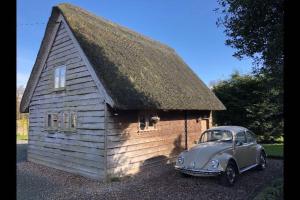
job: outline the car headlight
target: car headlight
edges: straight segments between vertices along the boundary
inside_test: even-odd
[[[179,156],[178,158],[178,162],[179,164],[183,164],[184,163],[184,159],[183,156]]]
[[[218,168],[219,164],[219,161],[214,159],[210,161],[208,165],[208,168],[214,169]]]

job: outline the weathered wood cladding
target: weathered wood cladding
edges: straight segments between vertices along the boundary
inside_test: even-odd
[[[184,150],[185,145],[184,118],[184,111],[158,111],[157,113],[161,120],[157,124],[157,130],[139,131],[138,126],[138,119],[139,111],[116,111],[108,110],[107,139],[107,169],[108,176],[121,176],[137,172],[144,168],[155,166],[173,160],[180,152]],[[188,135],[188,147],[190,148],[194,145],[194,141],[199,139],[201,133],[208,128],[206,125],[211,118],[205,119],[203,118],[210,115],[210,111],[200,111],[196,112],[188,111],[187,117]]]
[[[78,51],[75,46],[64,25],[65,24],[61,24],[57,32],[49,54],[30,103],[30,120],[29,131],[28,160],[37,163],[62,170],[93,178],[100,179],[104,178],[104,108],[103,97],[99,92],[95,83]],[[76,132],[70,132],[56,131],[51,133],[45,130],[45,116],[47,112],[60,112],[65,110],[73,110],[77,112],[77,128]],[[60,65],[66,65],[66,87],[64,91],[54,91],[54,68]]]

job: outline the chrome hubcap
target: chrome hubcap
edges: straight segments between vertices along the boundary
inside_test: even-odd
[[[232,167],[228,167],[226,172],[228,179],[230,183],[233,183],[236,175],[235,176],[235,171]]]

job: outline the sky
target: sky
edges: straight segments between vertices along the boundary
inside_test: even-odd
[[[229,78],[234,71],[238,71],[242,74],[250,73],[252,68],[252,60],[247,58],[240,60],[232,56],[235,51],[235,49],[225,45],[226,36],[222,27],[217,27],[216,23],[217,19],[220,15],[213,10],[218,7],[217,0],[202,1],[200,0],[150,0],[87,0],[60,1],[54,0],[17,0],[17,86],[26,85],[36,58],[44,33],[46,25],[51,13],[52,6],[61,3],[70,3],[87,10],[97,15],[161,42],[173,48],[206,85],[210,86],[213,82]]]

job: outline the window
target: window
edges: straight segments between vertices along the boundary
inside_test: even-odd
[[[56,129],[58,128],[58,114],[56,113],[48,113],[47,116],[47,121],[46,125],[47,124],[46,128],[49,129],[53,129],[51,130]]]
[[[144,114],[141,114],[139,117],[139,129],[140,131],[151,130],[155,130],[156,128],[157,122],[159,121],[159,117],[157,115],[151,114],[147,114],[148,113]]]
[[[48,113],[46,116],[46,121],[45,123],[46,129],[50,130],[69,131],[75,131],[77,126],[77,116],[76,112],[72,111],[73,112],[67,111],[63,111],[63,112],[59,114],[57,113]]]
[[[249,132],[251,131],[246,131],[246,136],[248,144],[249,143],[256,141],[255,140],[253,136],[253,133]]]
[[[230,131],[222,130],[208,130],[203,133],[200,138],[199,143],[202,143],[214,141],[228,142],[232,142],[232,133]]]
[[[75,112],[65,111],[63,113],[63,125],[62,130],[67,131],[74,131],[76,129],[77,125],[77,116]]]
[[[69,127],[69,113],[68,112],[64,112],[63,115],[63,127],[61,128],[65,129],[68,129]]]
[[[236,134],[236,143],[239,142],[246,143],[246,141],[245,132],[243,131]]]
[[[57,67],[54,72],[54,88],[57,89],[61,89],[65,87],[65,83],[66,67],[64,66],[60,66],[62,67]]]
[[[72,112],[71,115],[71,129],[76,129],[77,125],[77,117],[76,113]]]

